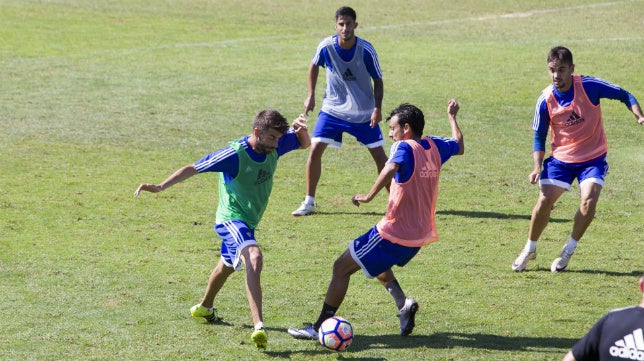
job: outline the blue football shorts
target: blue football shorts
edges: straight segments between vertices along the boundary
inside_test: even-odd
[[[312,142],[319,142],[328,144],[331,147],[340,148],[342,144],[342,134],[345,132],[355,137],[360,144],[364,145],[368,148],[375,148],[381,146],[385,143],[379,124],[372,129],[370,125],[370,120],[364,123],[351,123],[332,116],[324,112],[320,112],[312,133]]]
[[[609,168],[605,155],[600,157],[586,162],[578,163],[568,163],[560,161],[552,157],[547,158],[543,164],[543,169],[540,178],[540,185],[554,185],[569,190],[573,181],[577,179],[580,186],[587,182],[596,183],[603,187],[605,178],[608,173]]]
[[[396,265],[402,267],[408,263],[419,251],[421,247],[407,247],[393,243],[381,237],[377,230],[376,225],[367,232],[350,243],[349,248],[352,257],[362,269],[368,278],[373,278]]]
[[[242,265],[241,258],[241,251],[245,248],[252,245],[257,245],[254,234],[254,229],[249,228],[245,222],[238,220],[224,221],[223,223],[215,224],[214,228],[218,235],[222,239],[221,248],[221,257],[225,265],[233,268],[237,271],[241,269]]]

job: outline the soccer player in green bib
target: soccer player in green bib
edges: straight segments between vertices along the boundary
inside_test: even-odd
[[[214,322],[218,320],[214,299],[230,275],[245,266],[246,291],[254,326],[251,338],[257,348],[267,347],[267,336],[262,314],[262,293],[260,279],[263,263],[262,254],[256,241],[254,232],[267,206],[273,183],[273,177],[279,157],[295,149],[305,149],[311,144],[304,115],[300,115],[293,123],[290,129],[287,120],[278,112],[270,109],[259,112],[254,119],[252,134],[239,139],[191,164],[185,166],[176,171],[160,184],[142,183],[135,192],[136,197],[143,191],[157,193],[200,173],[211,172],[219,172],[219,201],[214,228],[221,240],[221,258],[211,274],[203,298],[200,303],[191,308],[192,316]]]

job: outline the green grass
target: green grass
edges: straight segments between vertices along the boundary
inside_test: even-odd
[[[569,234],[578,200],[576,187],[560,199],[539,245],[539,256],[525,273],[512,273],[509,266],[524,243],[537,188],[526,181],[531,168],[531,123],[535,99],[548,82],[545,59],[548,48],[562,43],[573,50],[578,73],[594,75],[622,85],[643,101],[644,1],[517,2],[513,1],[357,1],[358,35],[370,40],[378,50],[385,79],[385,112],[403,101],[420,105],[428,119],[427,134],[450,135],[445,113],[447,99],[454,97],[462,103],[459,118],[466,140],[466,154],[445,164],[437,215],[441,241],[424,249],[407,267],[395,270],[404,290],[421,304],[413,337],[399,338],[394,303],[381,286],[357,273],[339,313],[353,323],[357,335],[348,353],[330,353],[313,343],[293,340],[284,330],[316,318],[329,280],[332,263],[349,242],[374,224],[387,206],[385,194],[357,210],[349,201],[354,193],[367,191],[375,178],[375,169],[366,151],[349,138],[342,149],[327,151],[318,198],[320,215],[298,219],[289,215],[303,198],[306,151],[291,153],[280,161],[271,202],[257,233],[266,260],[263,279],[265,320],[269,327],[269,348],[261,353],[250,344],[251,322],[241,273],[233,275],[215,301],[226,323],[210,326],[193,322],[187,310],[200,299],[211,268],[217,263],[219,245],[212,227],[217,199],[215,176],[196,177],[161,194],[132,197],[139,182],[159,182],[175,170],[249,132],[253,114],[266,107],[276,108],[292,120],[303,110],[307,66],[319,40],[333,32],[333,11],[343,3],[319,1],[74,1],[4,0],[0,9],[0,155],[0,311],[0,360],[221,360],[278,359],[309,360],[361,359],[366,360],[558,360],[606,310],[639,302],[635,281],[641,273],[644,211],[642,130],[621,103],[602,102],[610,147],[610,171],[596,217],[566,273],[553,275],[548,268]],[[317,102],[323,94],[321,75]]]

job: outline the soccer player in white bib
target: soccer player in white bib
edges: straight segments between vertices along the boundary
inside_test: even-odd
[[[318,117],[312,133],[312,144],[306,166],[306,196],[300,207],[292,212],[292,216],[305,216],[315,212],[315,194],[322,170],[322,157],[327,147],[341,147],[343,132],[353,136],[363,145],[367,147],[376,165],[379,174],[388,158],[383,150],[384,140],[379,124],[382,119],[381,109],[384,91],[382,75],[376,51],[369,42],[356,36],[354,32],[358,25],[356,21],[356,13],[351,7],[340,7],[335,14],[335,27],[337,34],[326,38],[320,42],[310,65],[308,76],[308,95],[304,103],[306,115],[315,108],[315,91],[320,67],[326,68],[326,89]]]
[[[260,277],[263,266],[263,257],[255,237],[255,230],[267,206],[273,183],[273,177],[279,158],[290,151],[306,148],[311,144],[304,115],[300,115],[293,123],[290,129],[287,120],[277,111],[269,109],[259,112],[254,118],[252,135],[245,136],[191,164],[185,166],[176,171],[160,184],[142,183],[135,192],[136,197],[143,191],[155,193],[160,192],[195,175],[210,172],[219,172],[219,200],[214,228],[221,241],[221,256],[218,263],[210,275],[202,301],[191,308],[192,317],[214,322],[219,319],[214,304],[215,298],[231,274],[245,267],[246,293],[254,326],[251,338],[257,348],[266,348],[268,340],[262,313],[262,293]]]
[[[574,217],[572,231],[559,256],[551,263],[551,272],[560,272],[565,270],[581,238],[594,218],[596,207],[608,170],[606,158],[608,146],[603,124],[600,103],[601,98],[620,100],[635,116],[637,123],[644,126],[644,116],[640,106],[632,94],[618,86],[594,77],[573,74],[575,68],[571,51],[561,45],[550,49],[547,58],[547,64],[552,83],[544,89],[537,101],[533,123],[534,134],[533,157],[533,170],[528,177],[532,184],[540,183],[540,195],[532,211],[527,243],[510,268],[515,271],[524,271],[529,260],[536,258],[536,245],[538,240],[548,223],[553,205],[565,191],[569,190],[573,181],[577,179],[579,184],[581,203]],[[544,161],[546,139],[550,129],[551,156]]]

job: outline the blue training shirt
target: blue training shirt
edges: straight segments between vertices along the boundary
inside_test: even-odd
[[[612,99],[622,101],[630,111],[633,105],[638,104],[637,100],[631,93],[616,85],[596,77],[582,75],[582,85],[590,101],[595,105],[599,104],[601,98]],[[534,133],[533,151],[545,151],[545,145],[550,122],[550,118],[545,99],[545,95],[541,93],[536,104],[532,128],[535,132]],[[559,104],[564,107],[570,105],[574,98],[574,86],[564,93],[558,92],[555,86],[553,93]]]
[[[228,182],[237,176],[239,169],[239,157],[234,149],[229,145],[205,156],[193,164],[199,173],[208,172],[221,172],[224,176],[225,182]],[[300,148],[301,145],[292,127],[286,134],[279,139],[278,143],[277,152],[279,157],[289,152]],[[263,162],[266,158],[266,154],[258,153],[254,151],[248,142],[250,136],[246,136],[236,141],[242,144],[243,148],[252,159],[257,162]]]
[[[396,141],[391,147],[388,163],[395,163],[399,165],[399,169],[394,176],[394,180],[398,183],[404,183],[410,178],[414,170],[414,159],[412,149],[410,145],[403,141]],[[453,156],[457,154],[460,150],[458,142],[455,138],[445,138],[434,136],[429,136],[435,143],[441,158],[441,164],[443,164]],[[428,141],[422,138],[419,142],[424,149],[430,149],[430,145]]]

